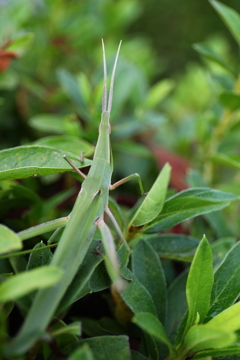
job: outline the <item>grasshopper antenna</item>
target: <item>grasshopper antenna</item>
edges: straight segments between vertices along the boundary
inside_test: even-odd
[[[112,71],[111,80],[109,94],[108,105],[108,109],[107,110],[109,114],[111,111],[112,106],[113,90],[114,80],[116,68],[117,63],[119,54],[122,41],[120,41],[118,49],[115,60],[113,69]]]
[[[102,38],[102,44],[103,60],[104,78],[103,92],[102,101],[102,110],[103,112],[107,111],[107,73],[106,60],[105,51],[104,42]]]

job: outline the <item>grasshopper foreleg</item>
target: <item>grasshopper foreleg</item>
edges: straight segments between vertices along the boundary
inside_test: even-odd
[[[145,195],[141,179],[140,175],[138,173],[134,173],[134,174],[128,176],[124,178],[109,186],[109,190],[113,190],[119,186],[129,181],[130,180],[137,178],[139,186],[141,193],[141,195]]]
[[[86,179],[87,176],[72,163],[66,156],[65,154],[63,157],[65,161],[66,160],[73,169],[84,179]],[[83,160],[81,160],[81,155],[80,157],[80,161],[83,162]]]

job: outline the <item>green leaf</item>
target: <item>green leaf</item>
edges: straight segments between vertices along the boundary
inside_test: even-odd
[[[221,55],[217,53],[207,44],[201,43],[196,43],[198,44],[194,44],[193,47],[199,54],[207,58],[208,59],[213,61],[217,63],[227,70],[231,72],[235,77],[236,75],[236,73],[234,71],[221,56]]]
[[[226,25],[239,45],[240,45],[240,16],[236,11],[229,7],[224,4],[214,0],[209,0],[212,5],[219,14]]]
[[[86,344],[81,347],[82,348],[77,349],[72,353],[68,359],[69,360],[94,360],[93,354],[91,350],[90,350],[88,345]]]
[[[139,312],[148,312],[156,316],[157,316],[157,314],[156,309],[151,296],[144,286],[140,283],[138,279],[128,268],[124,267],[121,273],[127,278],[133,280],[130,282],[128,282],[126,287],[122,292],[121,290],[120,295],[125,302],[134,313],[136,314]]]
[[[50,249],[44,247],[46,246],[42,241],[33,247],[34,250],[39,249],[39,251],[33,252],[30,254],[27,266],[27,270],[29,270],[40,267],[41,266],[48,265],[50,262],[53,255]],[[41,248],[45,248],[41,250],[40,251]]]
[[[156,106],[171,92],[175,85],[173,80],[171,79],[164,79],[156,83],[153,87],[152,86],[148,92],[148,94],[146,100],[145,99],[143,106],[149,108],[153,108]]]
[[[36,141],[35,144],[52,147],[79,156],[82,151],[84,152],[84,156],[88,157],[92,155],[94,150],[94,147],[89,143],[75,136],[50,136],[48,137],[42,138]]]
[[[211,248],[205,236],[204,236],[201,241],[198,247],[191,265],[187,281],[186,292],[188,307],[188,317],[185,332],[186,333],[191,325],[192,325],[199,315],[199,321],[203,322],[209,310],[212,287],[214,279],[213,270],[212,257],[212,253]]]
[[[220,266],[218,268],[214,275],[214,284],[212,289],[211,302],[208,314],[208,320],[215,316],[219,313],[224,310],[230,306],[236,301],[240,294],[240,275],[239,277],[240,269],[240,261],[239,263],[240,255],[240,244],[238,241],[227,254]]]
[[[165,199],[170,177],[171,168],[169,164],[165,164],[158,177],[149,192],[140,206],[137,210],[130,222],[129,226],[139,227],[146,224],[155,219],[157,215],[161,212]]]
[[[211,328],[206,325],[195,325],[188,332],[184,341],[183,350],[183,354],[192,354],[199,351],[211,348],[216,349],[220,349],[231,345],[235,342],[237,338],[235,334],[230,332],[225,331],[216,327]]]
[[[64,134],[65,132],[64,122],[65,116],[52,114],[39,114],[29,119],[29,125],[33,128],[40,131],[47,132],[51,133]]]
[[[175,280],[170,286],[168,290],[167,297],[168,300],[167,313],[165,325],[166,331],[171,341],[173,342],[177,333],[177,329],[183,316],[186,312],[187,308],[186,291],[186,283],[188,274],[185,270],[185,272],[178,276]]]
[[[127,336],[100,336],[81,340],[72,344],[65,346],[62,350],[63,353],[68,356],[78,349],[83,347],[87,345],[91,351],[93,355],[94,360],[112,360],[114,355],[114,360],[129,360],[131,359],[130,355],[130,351]],[[47,360],[59,360],[59,356],[52,354]]]
[[[132,320],[135,324],[136,324],[145,332],[154,337],[168,346],[170,352],[173,354],[175,353],[175,350],[168,337],[162,324],[153,314],[145,312],[141,312],[137,314],[136,314]]]
[[[76,115],[72,114],[66,115],[46,114],[42,113],[44,114],[40,114],[36,115],[29,120],[29,125],[33,128],[40,131],[50,133],[63,134],[67,133],[69,135],[76,137],[76,136],[80,137],[81,135],[81,127]]]
[[[209,327],[213,327],[223,331],[226,331],[231,332],[240,329],[240,302],[238,302],[233,305],[229,307],[222,312],[217,315],[205,325]]]
[[[20,57],[20,56],[24,55],[24,54],[30,45],[33,41],[34,37],[34,34],[29,32],[27,33],[25,33],[17,35],[16,37],[10,40],[10,42],[5,49],[10,52],[12,52],[16,54],[16,55]]]
[[[54,174],[66,171],[71,171],[72,167],[63,159],[63,156],[66,155],[70,158],[75,165],[80,168],[88,166],[92,163],[90,160],[85,159],[83,164],[75,157],[71,154],[50,147],[44,146],[32,145],[34,146],[22,146],[6,150],[0,151],[0,180],[13,179],[19,179],[31,176],[40,176],[45,175]]]
[[[164,273],[161,262],[158,256],[152,247],[145,241],[141,240],[134,249],[132,255],[132,268],[133,272],[137,277],[141,284],[147,289],[150,294],[155,305],[159,320],[163,323],[165,322],[166,310],[167,303],[166,298],[166,282]]]
[[[0,254],[2,254],[7,253],[12,251],[21,249],[22,247],[22,243],[20,237],[15,233],[7,227],[1,224],[0,225]]]
[[[240,169],[240,156],[237,154],[232,155],[228,155],[221,153],[217,153],[212,156],[211,155],[211,160],[215,163],[231,167],[238,170]]]
[[[190,236],[185,235],[167,234],[162,235],[146,236],[143,238],[148,241],[158,254],[160,257],[175,260],[191,262],[199,243],[197,239]]]
[[[235,201],[239,198],[235,195],[204,187],[205,188],[194,188],[187,190],[181,192],[173,196],[165,201],[164,206],[162,210],[160,215],[154,220],[146,226],[145,232],[150,233],[154,233],[168,229],[185,220],[199,215],[219,210],[229,205],[231,201]]]
[[[219,99],[220,103],[232,111],[234,111],[240,108],[240,94],[236,92],[229,91],[225,91],[220,94]]]
[[[0,302],[4,302],[17,299],[37,289],[49,287],[57,283],[61,279],[63,271],[59,268],[54,266],[43,266],[43,267],[31,270],[27,272],[21,273],[10,278],[0,285]]]

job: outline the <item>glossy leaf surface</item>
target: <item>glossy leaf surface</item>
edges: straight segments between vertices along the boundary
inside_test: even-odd
[[[196,252],[192,263],[190,269],[187,281],[186,289],[186,293],[188,305],[188,316],[185,333],[189,328],[194,322],[198,315],[199,317],[199,321],[202,322],[206,316],[210,305],[210,301],[213,282],[214,280],[211,248],[205,236],[204,236],[199,245]]]
[[[60,173],[66,171],[71,171],[72,167],[63,159],[63,156],[66,155],[70,158],[75,165],[80,168],[85,167],[91,164],[91,161],[85,159],[83,165],[77,157],[73,157],[72,155],[62,151],[50,147],[44,146],[32,145],[34,146],[22,146],[6,150],[0,152],[0,180],[13,179],[19,179],[28,177],[33,176],[39,176]]]
[[[165,276],[163,270],[162,265],[159,258],[153,248],[147,242],[142,240],[138,244],[134,250],[132,256],[132,266],[133,272],[137,277],[141,284],[147,289],[150,294],[155,305],[159,320],[163,323],[165,322],[166,310],[167,303],[166,298],[166,283]]]
[[[240,264],[239,260],[240,256],[240,244],[238,241],[232,248],[228,253],[216,271],[214,275],[214,284],[212,289],[211,302],[208,314],[208,320],[215,316],[225,309],[230,306],[236,301],[239,296],[240,292],[240,275],[239,277],[240,269]]]
[[[190,218],[203,214],[219,210],[227,206],[230,202],[238,199],[238,197],[230,193],[227,193],[207,188],[191,188],[193,189],[186,190],[179,193],[166,200],[163,208],[160,215],[153,221],[146,226],[146,233],[153,233],[161,231],[168,229],[181,222]]]
[[[126,287],[122,292],[121,290],[120,295],[129,307],[135,314],[139,312],[148,312],[156,316],[157,316],[157,314],[156,309],[150,294],[149,293],[146,289],[139,281],[135,275],[127,268],[123,268],[122,270],[122,274],[126,277],[133,280],[130,282],[128,282]]]

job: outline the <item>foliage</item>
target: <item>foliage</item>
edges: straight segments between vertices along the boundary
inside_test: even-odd
[[[205,67],[192,65],[176,85],[171,79],[164,79],[150,87],[148,80],[154,73],[153,51],[142,38],[124,41],[116,76],[111,122],[112,164],[99,157],[87,159],[107,146],[99,139],[95,151],[92,144],[97,140],[102,86],[100,60],[99,34],[106,38],[107,51],[113,52],[115,40],[139,13],[139,4],[136,0],[72,2],[59,1],[58,6],[52,1],[27,2],[19,0],[2,4],[0,61],[1,115],[6,121],[1,124],[3,139],[0,155],[0,216],[5,219],[0,227],[0,263],[1,273],[0,296],[0,354],[3,359],[96,359],[131,359],[176,360],[199,359],[239,359],[240,302],[239,245],[236,241],[239,231],[237,212],[239,205],[239,134],[239,84],[237,62],[228,52],[227,44],[222,39],[194,45],[194,49],[204,58]],[[188,188],[178,192],[169,187],[173,180],[170,173],[175,171],[175,162],[162,166],[158,176],[151,150],[151,142],[160,143],[186,157],[194,169],[188,174]],[[124,192],[118,189],[118,196],[108,199],[109,182],[114,164],[114,178],[130,175],[132,169],[141,173],[145,187],[149,185],[150,190],[136,202],[135,190],[130,192],[135,204],[130,210],[123,201]],[[239,45],[240,41],[240,15],[233,9],[215,0],[209,0]],[[70,165],[62,158],[65,154],[76,168],[92,167],[86,178],[83,172],[72,173]],[[5,137],[18,118],[20,133],[9,138]],[[108,305],[107,317],[97,302],[102,293]],[[20,313],[23,320],[12,330],[13,318]],[[83,181],[82,190],[75,200],[77,179]],[[111,211],[105,209],[108,219],[103,219],[105,196]],[[97,298],[93,307],[86,305],[85,299]],[[64,62],[59,62],[58,53],[64,54]],[[131,50],[140,55],[137,62]],[[108,66],[114,64],[110,56]],[[53,189],[55,195],[47,196]],[[79,314],[76,307],[84,309]]]

